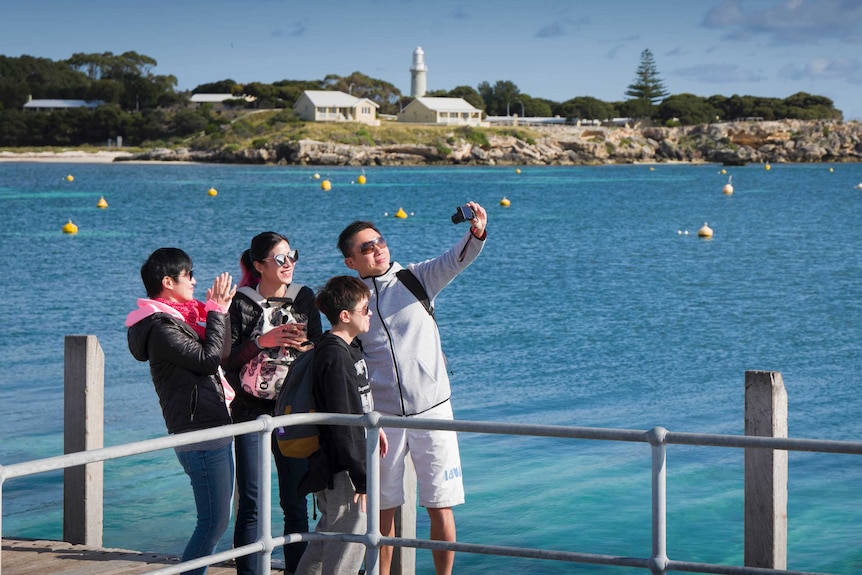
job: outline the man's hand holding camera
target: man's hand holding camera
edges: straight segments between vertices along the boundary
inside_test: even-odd
[[[471,230],[474,236],[479,239],[483,239],[487,222],[487,214],[484,208],[476,202],[468,202],[463,206],[459,206],[451,218],[453,223],[457,224],[466,221],[470,221],[472,226]]]

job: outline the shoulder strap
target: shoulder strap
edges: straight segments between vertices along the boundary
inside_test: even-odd
[[[294,302],[304,286],[302,284],[294,283],[290,283],[286,289],[285,298],[291,300],[289,301]]]
[[[397,277],[425,308],[429,315],[434,316],[434,309],[424,287],[412,271],[406,268],[396,271]]]
[[[257,305],[262,308],[266,300],[256,289],[250,286],[244,286],[237,289],[238,293],[242,293],[244,295]]]
[[[248,286],[243,286],[236,291],[243,294],[260,307],[263,308],[266,300],[255,288]],[[287,288],[284,298],[277,298],[280,299],[288,300],[287,303],[293,303],[304,286],[302,284],[292,283]]]

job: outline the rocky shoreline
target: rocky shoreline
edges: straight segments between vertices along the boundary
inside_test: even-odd
[[[862,162],[862,123],[854,122],[784,120],[769,122],[734,122],[682,127],[595,127],[579,126],[513,127],[508,131],[511,135],[488,134],[488,146],[480,146],[469,142],[454,129],[444,145],[355,145],[309,140],[291,141],[276,145],[244,149],[227,148],[215,151],[158,148],[139,153],[119,152],[100,154],[100,161],[152,161],[332,166],[478,165],[588,165],[678,162],[736,164],[759,163]],[[46,161],[46,156],[8,154],[1,159],[11,160],[14,156],[24,160]],[[79,153],[74,160],[86,161]],[[59,156],[71,161],[69,155]]]
[[[156,149],[129,157],[134,160],[185,161],[264,164],[339,166],[454,165],[584,165],[665,162],[712,162],[733,165],[753,163],[822,162],[862,162],[862,123],[852,122],[786,120],[770,122],[739,122],[669,128],[663,127],[589,127],[579,126],[530,127],[529,132],[540,134],[537,138],[489,135],[490,146],[478,146],[460,138],[444,146],[402,145],[367,146],[305,140],[257,149],[207,151]],[[514,126],[512,133],[528,131]]]

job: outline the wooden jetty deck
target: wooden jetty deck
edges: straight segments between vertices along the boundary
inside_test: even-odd
[[[3,575],[132,575],[143,574],[179,561],[178,557],[163,554],[114,549],[104,549],[72,544],[60,541],[35,540],[4,538],[2,542],[2,557],[0,565]],[[236,575],[235,567],[231,564],[222,563],[210,567],[207,571],[207,575]],[[271,573],[275,575],[282,575],[283,571],[274,569]]]

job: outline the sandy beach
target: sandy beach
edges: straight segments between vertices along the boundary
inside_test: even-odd
[[[20,153],[5,151],[0,151],[0,162],[45,162],[68,163],[108,163],[112,162],[119,157],[130,157],[134,154],[130,152],[112,151],[104,151],[90,152],[74,150],[58,152],[44,151],[46,152],[24,152]]]

